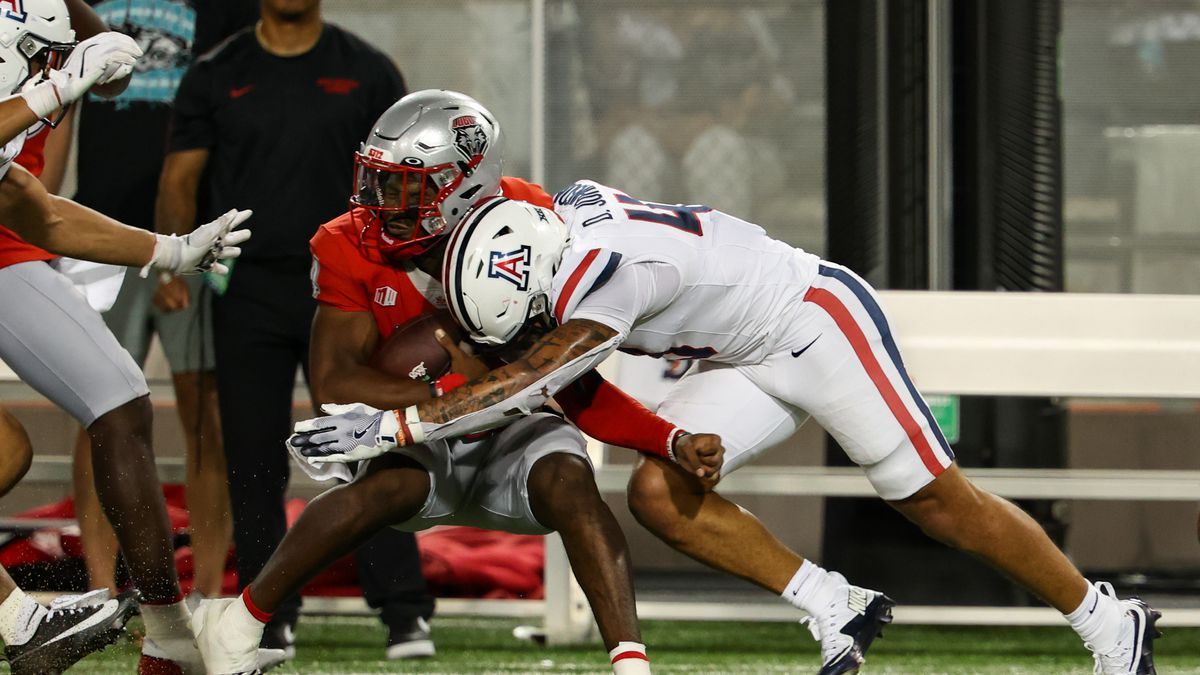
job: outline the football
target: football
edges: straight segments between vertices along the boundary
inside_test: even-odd
[[[441,320],[435,314],[425,314],[397,327],[391,335],[379,345],[369,363],[371,367],[393,376],[428,382],[435,381],[448,372],[451,366],[450,356],[436,339],[435,332],[438,328],[445,329],[452,339],[457,339],[458,332],[449,319]]]

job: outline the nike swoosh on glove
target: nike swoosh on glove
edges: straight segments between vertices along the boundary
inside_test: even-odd
[[[294,426],[295,433],[286,441],[304,456],[330,462],[352,462],[377,457],[398,447],[397,436],[400,426],[394,410],[382,411],[360,403],[346,405],[326,404],[320,407],[328,416],[301,421]]]
[[[130,75],[137,60],[144,54],[135,40],[129,36],[115,31],[108,31],[93,36],[81,42],[73,49],[62,70],[81,79],[87,79],[98,70],[94,83],[103,85]]]
[[[248,229],[232,231],[252,215],[252,211],[232,209],[211,222],[201,226],[186,236],[158,235],[152,259],[141,271],[141,276],[146,277],[151,267],[165,270],[178,274],[194,274],[211,270],[224,274],[229,270],[221,261],[238,257],[241,252],[239,245],[250,238],[252,232]]]
[[[104,84],[128,76],[142,53],[136,42],[128,36],[114,32],[105,32],[88,39],[76,46],[62,69],[48,71],[41,77],[29,79],[21,88],[20,95],[38,119],[45,119],[56,110],[67,106],[79,98],[95,84]]]

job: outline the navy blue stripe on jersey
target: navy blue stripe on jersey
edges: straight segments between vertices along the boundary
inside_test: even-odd
[[[885,348],[911,396],[937,438],[940,445],[949,458],[953,460],[955,456],[927,405],[916,389],[906,371],[885,316],[872,294],[851,274],[842,269],[825,265],[819,265],[819,274],[837,280],[847,287],[858,299],[866,310],[882,339]]]
[[[462,278],[465,255],[463,251],[458,251],[453,277],[455,286],[454,290],[446,289],[452,296],[458,308],[458,314],[471,332],[479,332],[481,327],[474,325],[466,308],[464,299]],[[498,198],[483,206],[473,217],[470,223],[455,233],[455,239],[451,243],[451,248],[457,245],[459,241],[469,241],[474,230],[487,214],[501,204],[509,200],[505,198]]]
[[[622,254],[612,251],[607,262],[588,291],[580,299],[585,297],[592,292],[602,287],[610,279],[617,268],[622,258]]]

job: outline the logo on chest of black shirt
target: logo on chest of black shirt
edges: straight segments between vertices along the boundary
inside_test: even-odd
[[[321,77],[316,80],[316,84],[323,89],[326,94],[331,95],[348,95],[362,85],[355,79],[328,77]]]

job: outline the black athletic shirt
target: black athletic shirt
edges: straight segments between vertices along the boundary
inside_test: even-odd
[[[351,190],[353,155],[379,115],[406,92],[402,76],[386,55],[341,28],[327,23],[317,44],[306,54],[284,58],[267,53],[258,43],[253,27],[239,32],[197,60],[185,75],[177,93],[167,151],[209,149],[209,212],[198,216],[201,223],[231,208],[252,209],[256,212],[248,224],[255,234],[243,247],[242,261],[296,262],[302,270],[310,258],[308,242],[318,226],[345,211]]]
[[[253,24],[258,16],[258,3],[245,0],[87,0],[110,28],[133,37],[146,54],[137,64],[127,89],[120,95],[109,100],[88,93],[80,103],[77,170],[77,189],[75,200],[130,225],[153,230],[154,207],[170,115],[170,107],[183,74],[193,59],[193,54],[201,54],[241,28]]]

